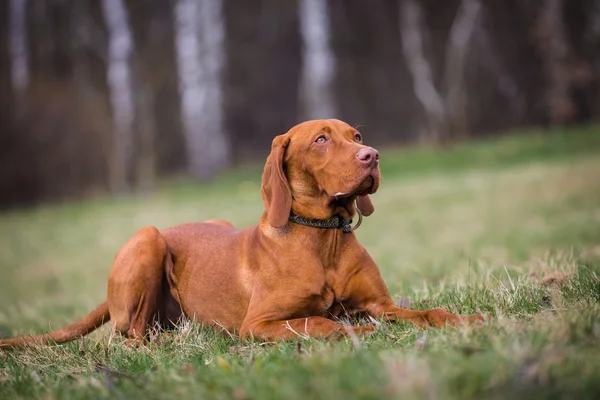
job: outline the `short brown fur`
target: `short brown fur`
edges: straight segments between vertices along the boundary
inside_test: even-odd
[[[289,339],[302,335],[325,337],[349,334],[347,329],[333,319],[344,314],[364,313],[376,318],[411,322],[422,327],[451,325],[482,320],[482,316],[463,317],[438,309],[416,311],[396,307],[375,263],[353,233],[345,233],[340,229],[323,229],[293,223],[288,220],[291,211],[305,218],[325,219],[335,215],[348,219],[356,215],[355,204],[365,216],[375,210],[369,196],[378,189],[380,178],[377,151],[364,145],[358,131],[344,122],[336,120],[318,120],[301,123],[275,139],[264,169],[261,192],[266,210],[258,225],[239,231],[223,220],[184,224],[160,231],[153,227],[144,228],[131,237],[118,252],[109,275],[107,301],[81,320],[65,328],[45,335],[0,340],[0,347],[9,348],[32,344],[59,343],[79,338],[111,319],[116,330],[138,343],[145,339],[149,325],[157,322],[166,325],[176,323],[183,316],[239,333],[243,337],[251,336],[267,340]],[[356,334],[367,334],[375,330],[374,326],[353,326]]]

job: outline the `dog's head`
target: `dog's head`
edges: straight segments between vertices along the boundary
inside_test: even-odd
[[[286,226],[291,210],[305,218],[325,219],[337,214],[348,219],[355,215],[354,201],[363,215],[368,216],[375,210],[368,195],[375,193],[380,183],[379,154],[375,149],[364,145],[361,134],[354,128],[340,120],[316,120],[302,123],[292,128],[285,134],[278,136],[273,140],[271,152],[267,159],[262,178],[262,195],[268,218],[269,224],[277,228]]]

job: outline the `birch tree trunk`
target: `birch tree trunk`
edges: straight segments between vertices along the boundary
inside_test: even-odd
[[[109,178],[111,189],[114,193],[122,193],[130,190],[128,175],[130,167],[133,142],[133,132],[134,110],[132,94],[130,63],[130,57],[132,49],[132,42],[127,13],[122,0],[103,0],[102,4],[108,31],[109,41],[107,78],[110,91],[113,122],[114,127],[113,136],[113,144],[109,164]]]
[[[186,148],[190,173],[194,176],[203,179],[209,179],[229,164],[230,150],[228,140],[223,126],[221,74],[223,62],[223,49],[224,25],[221,0],[178,0],[175,9],[176,49],[184,133],[186,138]]]
[[[328,13],[328,8],[325,0],[300,0],[300,27],[303,44],[303,60],[300,87],[300,101],[303,119],[319,119],[334,118],[336,113],[331,85],[335,74],[335,58],[330,45],[330,29],[331,24]]]
[[[10,0],[9,7],[9,51],[11,63],[11,80],[16,102],[16,113],[18,118],[22,117],[25,111],[25,102],[26,92],[29,81],[29,57],[27,40],[26,13],[27,0]]]

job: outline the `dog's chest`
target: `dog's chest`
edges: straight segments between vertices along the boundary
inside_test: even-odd
[[[329,286],[325,285],[318,299],[315,303],[315,310],[317,315],[321,316],[325,316],[329,314],[330,309],[335,302],[335,294],[333,289]]]
[[[342,315],[345,311],[343,305],[344,299],[339,296],[334,288],[330,284],[325,284],[318,299],[315,303],[315,315],[326,317],[337,316]]]
[[[347,297],[345,288],[347,281],[344,276],[342,276],[334,270],[325,270],[318,288],[314,288],[318,295],[313,294],[307,311],[312,315],[325,317],[338,316],[344,314],[347,310],[344,309],[346,304]]]

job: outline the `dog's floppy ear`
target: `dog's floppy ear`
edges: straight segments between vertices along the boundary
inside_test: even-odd
[[[365,195],[363,196],[357,196],[356,201],[357,207],[363,216],[367,216],[371,215],[374,211],[374,207],[369,197],[369,195]]]
[[[271,153],[267,158],[262,177],[262,184],[261,191],[262,197],[267,213],[268,221],[270,225],[276,228],[280,228],[286,225],[290,216],[292,200],[291,190],[283,169],[283,160],[286,149],[289,143],[289,137],[286,135],[280,135],[273,139]]]

